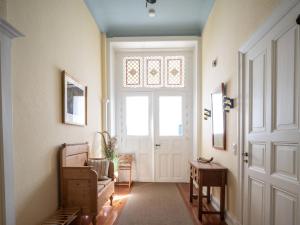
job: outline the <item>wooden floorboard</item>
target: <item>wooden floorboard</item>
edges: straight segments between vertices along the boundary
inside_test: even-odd
[[[130,197],[130,191],[132,190],[127,187],[123,186],[116,186],[115,189],[115,193],[113,202],[113,206],[110,206],[109,201],[108,201],[100,212],[97,217],[97,225],[113,225],[116,220],[120,214],[126,203],[128,198]],[[88,216],[82,216],[82,217],[70,225],[92,225],[92,218]]]
[[[123,186],[116,186],[115,191],[116,192],[114,196],[113,206],[110,206],[108,201],[105,205],[97,217],[97,225],[114,225],[114,224],[119,216],[126,203],[128,198],[130,198],[130,191],[132,190],[127,187]],[[179,190],[190,213],[195,225],[226,225],[226,223],[220,221],[219,216],[213,215],[207,215],[203,216],[203,223],[200,222],[197,217],[197,213],[196,200],[194,200],[193,205],[189,204],[189,184],[176,184]],[[86,216],[83,216],[76,221],[71,225],[92,225],[91,221],[92,221],[90,217]],[[204,208],[212,210],[212,207],[206,204],[205,199],[203,200]]]

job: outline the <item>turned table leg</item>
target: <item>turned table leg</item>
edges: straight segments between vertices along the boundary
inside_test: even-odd
[[[203,195],[202,190],[203,192],[203,185],[202,178],[199,174],[199,182],[198,197],[198,217],[201,222],[202,222],[203,203],[202,202]]]
[[[190,197],[189,195],[190,199],[190,203],[192,203],[193,199],[193,180],[191,176],[190,179]]]
[[[209,204],[211,201],[211,193],[210,186],[207,186],[207,203]]]
[[[220,202],[220,217],[223,222],[225,218],[225,186],[222,186],[221,188],[220,199],[221,197]]]

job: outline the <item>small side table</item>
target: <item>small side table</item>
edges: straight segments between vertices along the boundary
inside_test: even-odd
[[[201,222],[202,220],[202,214],[219,214],[222,221],[224,220],[225,216],[225,187],[227,183],[227,168],[215,163],[202,163],[195,161],[190,161],[190,202],[192,203],[194,195],[193,194],[193,182],[197,183],[199,187],[198,192],[198,217]],[[220,212],[212,211],[204,211],[203,208],[202,198],[204,197],[207,198],[207,202],[210,203],[210,187],[221,187],[220,202]],[[207,195],[203,197],[203,188],[205,185],[207,188]]]
[[[117,185],[125,185],[129,187],[130,189],[132,182],[132,169],[133,155],[131,154],[120,154],[118,158],[118,174]],[[128,171],[129,173],[129,177],[128,181],[122,182],[119,181],[120,171]]]

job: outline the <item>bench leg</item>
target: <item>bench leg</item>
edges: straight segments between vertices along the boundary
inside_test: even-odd
[[[110,198],[110,206],[113,206],[113,195],[111,195]]]

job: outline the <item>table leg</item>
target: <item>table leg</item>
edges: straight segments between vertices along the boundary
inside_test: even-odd
[[[221,189],[221,194],[220,192],[221,196],[219,197],[221,197],[220,202],[220,216],[222,221],[224,221],[225,215],[225,186],[222,186]]]
[[[202,199],[203,195],[202,192],[203,188],[201,180],[199,183],[199,186],[198,193],[199,191],[198,196],[198,217],[201,222],[202,222],[202,214],[203,206]]]
[[[190,178],[190,203],[194,202],[193,201],[193,180],[191,176]]]
[[[210,204],[211,200],[211,193],[210,186],[207,186],[207,203]]]

